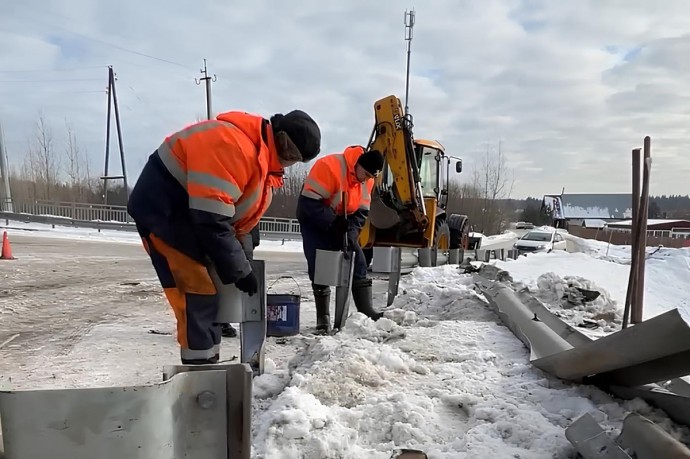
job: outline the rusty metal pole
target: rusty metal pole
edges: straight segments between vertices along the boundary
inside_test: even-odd
[[[640,196],[641,192],[640,188],[641,184],[641,148],[636,148],[632,150],[632,218],[631,233],[633,248],[632,246],[631,255],[634,248],[634,242],[637,238],[638,222],[638,218],[640,206]]]
[[[640,201],[640,170],[641,148],[636,148],[632,150],[632,198],[631,243],[631,259],[628,288],[627,289],[622,328],[627,328],[632,309],[635,309],[635,299],[637,295],[637,290],[636,286],[638,277],[637,273],[638,247],[637,242]]]
[[[631,323],[641,323],[643,319],[644,285],[645,283],[645,263],[647,239],[647,224],[649,204],[649,184],[651,168],[651,140],[649,136],[645,136],[644,141],[643,181],[642,192],[640,197],[639,220],[640,224],[638,229],[639,233],[638,240],[640,241],[638,250],[639,250],[637,270],[637,281],[635,287],[636,291],[634,296],[635,300],[631,313]]]

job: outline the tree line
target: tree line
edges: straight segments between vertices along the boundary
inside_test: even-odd
[[[100,168],[92,166],[87,150],[80,145],[73,126],[66,120],[61,128],[65,130],[64,141],[56,142],[53,128],[41,114],[35,124],[33,134],[27,143],[22,162],[11,168],[10,177],[11,192],[14,202],[54,201],[77,202],[96,204],[104,204],[104,183],[100,176]],[[448,186],[448,212],[468,215],[474,231],[490,234],[498,233],[506,229],[511,221],[515,221],[516,211],[510,199],[514,182],[514,173],[507,165],[506,156],[499,143],[497,147],[488,147],[471,168],[460,175],[460,181],[450,180]],[[276,191],[266,217],[294,218],[297,200],[309,169],[309,165],[297,165],[288,169],[282,188]],[[126,206],[127,194],[121,182],[108,181],[107,204]]]

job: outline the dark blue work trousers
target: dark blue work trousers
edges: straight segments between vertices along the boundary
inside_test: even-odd
[[[337,251],[342,250],[343,244],[342,237],[335,235],[331,232],[310,225],[306,222],[300,222],[300,228],[303,244],[303,249],[307,262],[309,279],[313,283],[314,278],[316,254],[316,249]],[[356,233],[353,229],[350,233],[350,250],[354,251],[355,255],[355,261],[353,277],[354,280],[362,280],[367,278],[367,266],[363,252],[357,240]]]

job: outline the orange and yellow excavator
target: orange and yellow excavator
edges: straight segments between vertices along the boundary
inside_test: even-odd
[[[451,162],[455,161],[455,173],[462,172],[462,160],[446,154],[445,149],[438,141],[415,139],[412,132],[412,117],[404,115],[400,99],[392,95],[374,102],[375,123],[367,148],[381,151],[385,159],[384,171],[378,178],[372,194],[370,213],[360,234],[360,244],[369,259],[374,246],[420,248],[437,248],[439,252],[457,248],[468,248],[468,216],[456,214],[447,215],[448,189]]]

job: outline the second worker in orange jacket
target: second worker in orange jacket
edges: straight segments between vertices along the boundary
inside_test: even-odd
[[[344,234],[347,234],[350,247],[355,251],[355,266],[353,275],[352,294],[356,309],[376,321],[383,315],[374,310],[372,304],[372,280],[367,278],[367,266],[364,255],[358,241],[359,234],[369,213],[372,192],[375,177],[381,172],[384,162],[383,154],[375,150],[366,151],[360,146],[353,146],[345,149],[343,153],[327,155],[315,162],[306,179],[297,206],[297,217],[299,221],[305,256],[307,260],[309,278],[312,283],[317,311],[317,331],[321,332],[330,331],[330,286],[314,285],[314,277],[316,250],[338,250],[342,248]],[[342,202],[342,192],[347,192],[347,202]],[[347,219],[342,217],[344,206],[347,212]]]

